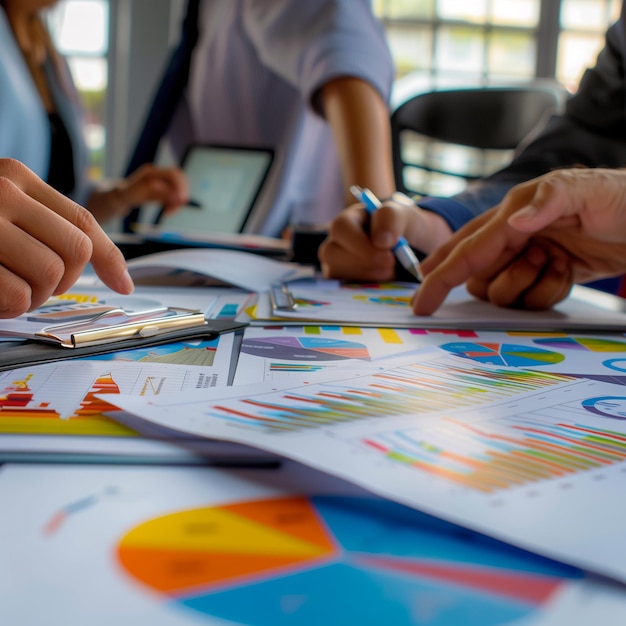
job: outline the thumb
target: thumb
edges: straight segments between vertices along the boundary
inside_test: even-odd
[[[509,217],[507,221],[512,228],[520,232],[530,233],[538,231],[565,217],[574,217],[581,211],[582,203],[575,194],[568,193],[568,187],[562,180],[553,179],[551,180],[543,180],[538,183],[534,194],[528,203]]]

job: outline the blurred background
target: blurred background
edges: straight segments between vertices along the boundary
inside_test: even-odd
[[[556,78],[571,92],[575,91],[583,69],[592,63],[603,44],[605,30],[618,16],[622,2],[617,0],[373,0],[373,8],[385,27],[396,65],[398,82],[419,81],[424,87],[523,81],[535,78]],[[178,36],[185,0],[62,0],[48,15],[51,31],[61,51],[68,57],[73,75],[86,103],[88,120],[88,140],[92,155],[94,177],[121,175],[139,128],[148,102],[168,55]]]

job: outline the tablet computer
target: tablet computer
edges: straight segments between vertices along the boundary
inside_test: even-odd
[[[164,231],[193,231],[197,233],[239,233],[243,231],[246,222],[253,210],[270,170],[275,155],[271,148],[247,147],[210,144],[193,144],[188,148],[181,162],[181,167],[188,178],[190,203],[171,214],[161,213],[157,221],[157,229]]]

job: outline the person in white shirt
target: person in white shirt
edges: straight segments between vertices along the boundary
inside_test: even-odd
[[[199,39],[193,51],[188,85],[166,136],[175,156],[180,159],[189,145],[196,142],[267,147],[275,149],[274,166],[246,230],[276,237],[289,223],[326,223],[353,201],[348,190],[353,183],[368,188],[384,199],[395,190],[391,157],[388,100],[395,70],[381,24],[375,18],[368,0],[201,0],[199,10]]]

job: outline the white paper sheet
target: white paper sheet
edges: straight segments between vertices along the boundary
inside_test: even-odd
[[[607,300],[619,303],[619,299],[588,288],[580,287],[574,289],[571,296],[548,311],[532,311],[502,308],[474,298],[461,286],[452,290],[443,305],[431,316],[415,316],[411,310],[410,301],[416,286],[403,284],[359,285],[339,285],[329,281],[323,281],[317,284],[300,281],[289,284],[291,293],[298,305],[294,311],[272,311],[267,293],[260,293],[250,323],[265,324],[269,321],[296,324],[302,323],[383,326],[398,328],[441,328],[558,330],[573,329],[619,330],[626,328],[626,312],[606,306]]]
[[[587,626],[592,623],[621,626],[626,609],[625,590],[590,578],[576,578],[576,572],[454,529],[396,505],[368,497],[363,491],[290,463],[281,470],[228,472],[208,469],[92,467],[30,465],[6,466],[0,470],[0,499],[3,505],[0,527],[0,623],[12,626],[100,626],[140,624],[175,626],[242,624],[249,626],[316,626],[327,624],[460,626],[469,622],[478,626]]]
[[[97,454],[99,459],[198,463],[199,459],[185,449],[170,443],[148,441],[137,437],[128,429],[111,420],[108,413],[116,408],[107,402],[98,401],[94,394],[102,390],[109,396],[121,392],[147,396],[228,384],[233,356],[234,333],[226,333],[211,341],[189,341],[124,352],[118,352],[84,359],[63,361],[0,372],[0,460],[64,454],[89,460],[89,454]],[[217,457],[218,447],[214,446],[212,453]]]
[[[179,274],[190,273],[212,279],[219,284],[225,284],[252,291],[260,291],[269,289],[272,283],[297,276],[312,276],[312,269],[246,252],[214,249],[182,249],[151,254],[135,258],[128,262],[128,268],[132,277],[138,279],[151,279],[158,283],[160,277],[166,277],[169,283],[175,283]]]
[[[351,481],[374,492],[535,551],[626,581],[626,500],[622,497],[626,468],[626,422],[620,405],[626,405],[625,387],[589,377],[571,376],[520,367],[492,366],[436,348],[388,361],[375,376],[369,371],[334,369],[332,378],[318,383],[312,376],[307,383],[251,385],[199,393],[156,398],[152,400],[119,396],[115,401],[122,408],[149,421],[197,435],[249,444],[292,458]],[[511,350],[509,359],[535,358],[539,363],[552,352]]]

